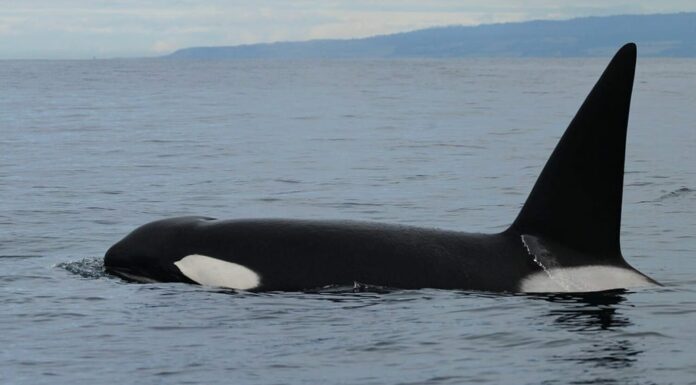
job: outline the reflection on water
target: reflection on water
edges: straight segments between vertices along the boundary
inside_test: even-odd
[[[632,324],[628,318],[617,311],[617,306],[626,300],[624,290],[615,290],[606,292],[579,294],[557,294],[546,296],[543,299],[554,303],[563,304],[563,308],[557,308],[553,309],[549,312],[549,316],[555,318],[555,322],[564,326],[564,328],[574,331],[584,331],[609,330],[624,327]]]
[[[553,357],[553,361],[577,363],[595,369],[608,369],[613,370],[604,375],[594,376],[590,379],[579,378],[568,382],[575,384],[594,383],[605,384],[616,383],[625,379],[625,372],[614,370],[628,368],[634,365],[639,357],[644,352],[635,346],[634,342],[626,338],[616,338],[622,335],[621,330],[633,325],[630,319],[621,312],[621,304],[626,301],[625,290],[617,290],[608,292],[566,295],[551,295],[543,298],[548,301],[559,305],[548,312],[547,316],[553,320],[553,325],[573,333],[579,342],[562,355]]]

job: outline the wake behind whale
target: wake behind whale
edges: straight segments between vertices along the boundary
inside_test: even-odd
[[[297,291],[332,285],[351,285],[355,282],[405,289],[430,288],[476,290],[502,292],[587,292],[652,285],[656,282],[633,268],[623,258],[619,243],[626,135],[636,60],[636,46],[630,42],[617,52],[569,125],[540,175],[520,213],[508,229],[498,234],[467,233],[369,222],[274,219],[219,220],[201,217],[186,217],[161,220],[141,226],[109,249],[103,259],[107,271],[129,280],[144,282],[185,282],[236,289],[262,291],[278,290]]]

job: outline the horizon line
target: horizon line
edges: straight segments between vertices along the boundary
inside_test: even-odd
[[[101,60],[122,60],[145,59],[158,59],[166,57],[182,50],[204,48],[228,48],[258,46],[281,44],[297,44],[313,42],[336,42],[362,40],[398,35],[430,30],[452,28],[476,28],[484,26],[515,25],[520,24],[540,22],[565,22],[574,20],[611,18],[614,17],[642,17],[668,15],[696,14],[696,11],[681,11],[677,12],[639,13],[622,13],[598,16],[596,15],[554,19],[542,19],[534,18],[526,20],[472,24],[455,24],[437,25],[388,33],[384,33],[366,36],[313,38],[302,40],[284,40],[262,41],[251,43],[245,43],[226,45],[194,45],[177,49],[165,54],[139,55],[135,54],[131,57],[130,55],[101,57],[94,55],[84,55],[92,57],[68,57],[60,58],[42,57],[30,58],[26,57],[6,58],[0,58],[0,61],[78,61]],[[566,56],[570,58],[575,56]]]

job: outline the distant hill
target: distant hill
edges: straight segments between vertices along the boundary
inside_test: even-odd
[[[219,47],[197,47],[182,49],[170,54],[167,58],[215,59],[292,58],[338,58],[457,57],[557,57],[608,56],[623,44],[630,41],[637,42],[641,56],[696,57],[696,13],[674,13],[676,14],[626,15],[599,17],[588,17],[557,21],[546,20],[473,26],[453,26],[432,28],[408,32],[357,39],[339,40],[316,40],[301,42],[285,42]]]

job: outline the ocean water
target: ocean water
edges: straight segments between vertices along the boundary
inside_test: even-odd
[[[95,60],[91,61],[0,61],[0,359],[0,384],[319,384],[696,384],[696,60],[639,58],[628,137],[621,248],[629,262],[665,287],[589,295],[521,295],[439,290],[359,290],[337,287],[310,293],[241,293],[184,284],[132,284],[104,274],[101,259],[106,249],[136,227],[154,219],[182,215],[205,215],[219,218],[274,217],[371,220],[466,231],[496,232],[512,222],[554,145],[609,59],[252,61]]]

